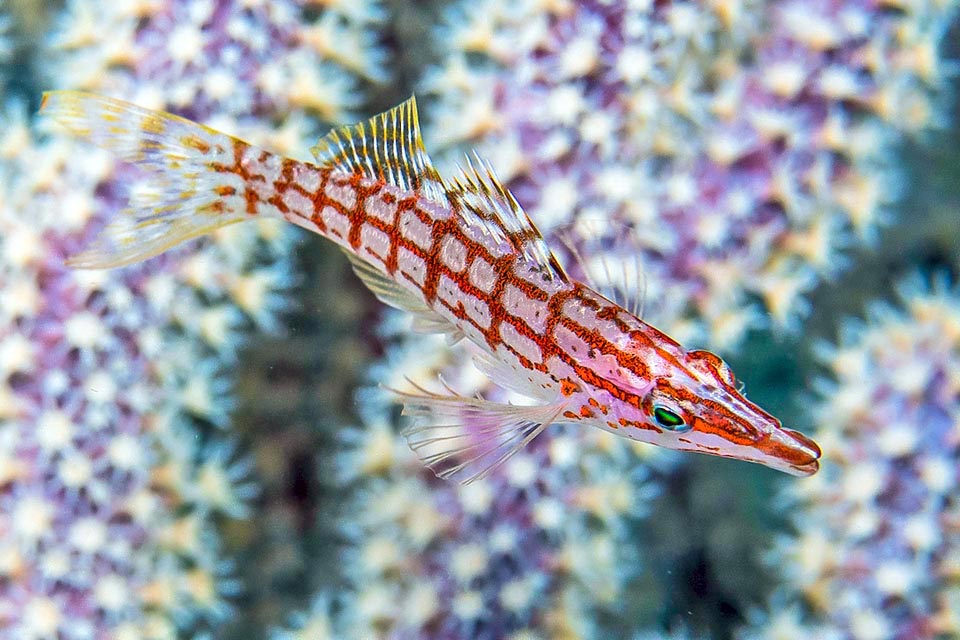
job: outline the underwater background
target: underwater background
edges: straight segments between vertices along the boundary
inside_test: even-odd
[[[0,639],[259,638],[572,638],[903,639],[960,637],[960,150],[957,99],[960,32],[955,1],[507,0],[136,0],[0,1]],[[123,208],[147,177],[46,126],[35,115],[43,89],[86,89],[177,113],[299,159],[332,126],[366,118],[417,92],[427,148],[444,175],[472,148],[488,159],[562,256],[561,233],[586,259],[613,251],[643,258],[644,318],[690,347],[713,348],[733,365],[755,402],[819,442],[824,453],[821,473],[801,480],[746,463],[674,453],[561,426],[550,428],[490,478],[462,489],[434,478],[405,447],[397,405],[383,388],[444,377],[458,392],[496,394],[459,349],[410,330],[409,319],[376,303],[332,244],[296,229],[261,222],[234,226],[141,264],[109,271],[69,271],[62,263]]]

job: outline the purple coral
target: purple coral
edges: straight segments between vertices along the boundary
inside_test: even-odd
[[[283,116],[304,127],[303,111],[329,122],[343,121],[358,102],[361,80],[381,80],[385,77],[381,51],[373,40],[372,26],[382,17],[377,2],[336,3],[327,11],[311,11],[309,2],[286,0],[266,3],[210,2],[195,0],[167,0],[155,4],[144,16],[129,6],[102,7],[98,2],[78,1],[70,3],[50,41],[51,48],[67,53],[55,59],[58,80],[70,86],[119,94],[147,107],[169,107],[197,119]],[[106,24],[116,35],[108,40],[91,36]],[[251,124],[264,136],[262,121]]]
[[[291,281],[287,260],[290,234],[271,224],[241,225],[142,264],[111,272],[70,271],[63,266],[65,257],[79,250],[148,178],[132,168],[116,166],[104,153],[71,143],[62,133],[44,138],[13,106],[0,127],[0,398],[0,627],[17,638],[170,638],[224,617],[239,587],[230,564],[221,558],[216,520],[243,517],[256,488],[248,477],[250,466],[213,428],[229,425],[232,403],[228,371],[248,326],[273,327]],[[332,37],[365,48],[356,25],[376,17],[359,4],[349,11],[314,10],[315,21],[303,20],[304,8],[290,1],[256,5],[174,0],[152,4],[149,11],[121,3],[70,2],[38,53],[49,87],[94,89],[157,108],[174,109],[278,148],[307,148],[312,116],[338,118],[353,103],[357,73],[376,77],[375,52],[337,64],[323,54]]]
[[[814,415],[819,428],[815,436],[823,445],[825,463],[822,472],[806,483],[791,486],[787,494],[797,534],[781,539],[769,559],[781,572],[783,585],[772,600],[769,613],[760,614],[745,638],[816,637],[868,640],[954,637],[960,634],[960,621],[957,617],[957,561],[960,550],[960,502],[957,498],[960,470],[960,295],[940,282],[929,288],[917,278],[901,288],[902,309],[875,306],[864,323],[849,324],[838,345],[821,349],[821,358],[831,377],[821,381]]]

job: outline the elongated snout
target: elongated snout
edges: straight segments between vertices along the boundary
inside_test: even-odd
[[[819,460],[821,453],[819,446],[812,440],[799,432],[781,427],[773,430],[762,441],[757,443],[757,447],[763,454],[764,458],[758,461],[767,466],[797,476],[809,476],[819,471]]]

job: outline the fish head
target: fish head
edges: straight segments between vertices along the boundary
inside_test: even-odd
[[[753,462],[797,476],[810,476],[818,471],[821,452],[816,443],[798,432],[783,427],[780,421],[746,398],[740,390],[728,365],[712,352],[696,350],[683,353],[677,360],[678,364],[659,371],[640,399],[640,408],[647,422],[643,440],[673,449],[696,452]]]

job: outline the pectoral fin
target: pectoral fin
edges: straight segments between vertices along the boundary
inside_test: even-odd
[[[416,392],[397,392],[404,402],[404,414],[415,419],[414,424],[403,432],[412,450],[440,478],[451,479],[465,485],[484,478],[522,449],[563,413],[564,406],[559,404],[522,406],[494,402],[478,397],[467,397],[457,394],[447,387],[445,393],[434,393],[412,383]]]

